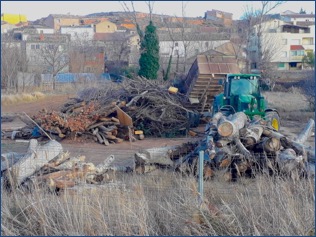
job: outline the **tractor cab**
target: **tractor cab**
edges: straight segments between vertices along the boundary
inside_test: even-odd
[[[260,90],[262,81],[260,74],[228,74],[225,79],[224,84],[224,92],[216,96],[213,103],[213,115],[218,112],[222,112],[225,116],[238,112],[244,112],[251,120],[255,116],[259,116],[264,118],[270,122],[272,127],[278,130],[280,125],[277,111],[273,109],[267,109],[267,104],[264,97],[262,96]]]

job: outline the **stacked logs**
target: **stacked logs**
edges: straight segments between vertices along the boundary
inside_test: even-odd
[[[61,144],[53,140],[41,145],[35,139],[31,139],[29,145],[28,151],[24,154],[12,153],[1,154],[1,179],[2,183],[1,188],[5,188],[9,190],[20,188],[27,190],[31,190],[35,188],[46,188],[51,191],[55,192],[59,192],[69,188],[75,188],[75,186],[85,184],[104,184],[111,181],[113,178],[113,172],[117,171],[126,172],[132,171],[132,169],[128,167],[123,167],[112,165],[115,158],[113,155],[106,158],[101,164],[95,165],[92,163],[85,161],[85,156],[71,157],[68,152],[64,152]]]
[[[180,146],[148,149],[135,153],[135,173],[145,173],[150,172],[158,168],[169,168],[187,174],[192,174],[197,175],[197,169],[198,159],[200,151],[204,151],[204,178],[207,179],[217,175],[224,173],[223,177],[228,181],[236,181],[240,176],[253,177],[260,172],[268,173],[269,175],[288,176],[295,178],[305,177],[312,174],[315,161],[315,153],[314,149],[305,145],[304,144],[310,135],[314,126],[314,120],[310,119],[302,132],[293,140],[274,130],[266,121],[259,117],[250,120],[242,111],[229,116],[225,116],[219,112],[213,116],[212,120],[206,125],[205,132],[205,136],[200,140],[198,144],[184,144]]]
[[[120,143],[125,139],[132,137],[131,132],[128,126],[121,124],[120,120],[117,117],[117,110],[126,104],[124,101],[117,103],[111,103],[106,106],[101,106],[98,102],[94,101],[86,102],[76,98],[69,101],[61,108],[60,112],[54,111],[49,112],[45,110],[40,111],[33,119],[47,132],[54,138],[61,139],[66,137],[70,137],[75,139],[80,136],[85,136],[92,139],[97,142],[106,146],[112,143]]]
[[[235,180],[240,176],[254,176],[257,171],[267,171],[271,174],[286,175],[301,177],[309,173],[309,169],[308,162],[314,162],[315,153],[313,149],[303,144],[311,134],[314,124],[314,120],[310,119],[302,132],[293,140],[276,131],[268,125],[266,121],[258,117],[250,121],[243,112],[236,113],[227,117],[219,112],[213,118],[206,128],[206,137],[204,141],[206,144],[206,160],[209,168],[215,171],[217,169],[226,169],[225,177],[229,180]]]

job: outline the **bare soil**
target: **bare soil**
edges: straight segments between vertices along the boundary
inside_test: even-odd
[[[125,141],[119,144],[110,144],[109,146],[105,146],[92,141],[80,141],[80,138],[76,141],[67,139],[62,141],[61,142],[65,151],[69,151],[72,156],[85,155],[87,161],[97,164],[101,163],[108,155],[115,155],[115,163],[119,165],[132,165],[135,152],[144,149],[158,147],[178,145],[190,141],[195,141],[201,139],[201,134],[200,137],[165,138],[146,138],[140,141],[132,142]],[[34,115],[39,111],[44,108],[48,110],[57,110],[72,96],[66,95],[56,95],[52,96],[48,96],[38,101],[27,103],[18,104],[13,106],[3,106],[0,114],[13,115],[16,113],[26,112],[30,116]],[[306,125],[300,121],[291,121],[287,120],[282,122],[281,133],[294,139],[304,127]],[[27,149],[28,143],[20,141],[6,140],[1,140],[1,153],[3,153],[11,151],[24,153]],[[12,122],[1,122],[2,130],[23,127],[23,122],[16,117]],[[310,146],[315,147],[315,137],[310,137],[306,143]],[[202,132],[204,127],[202,124],[197,130]]]
[[[109,146],[105,146],[92,141],[81,141],[80,138],[76,141],[68,139],[65,139],[61,141],[64,151],[70,152],[71,156],[84,155],[87,161],[97,164],[103,162],[106,157],[110,155],[114,155],[116,164],[124,166],[129,166],[133,164],[133,159],[135,152],[144,149],[158,147],[178,145],[190,141],[195,141],[199,139],[198,137],[184,137],[180,138],[147,138],[134,142],[125,141],[119,144],[110,144]],[[55,95],[46,97],[38,101],[27,103],[19,104],[12,106],[3,106],[1,114],[10,115],[15,116],[13,114],[25,112],[30,116],[37,114],[40,110],[44,108],[48,110],[57,110],[72,96],[60,95]],[[22,141],[6,140],[1,140],[1,153],[9,152],[12,151],[22,153],[26,152],[28,145],[28,143]],[[26,125],[18,118],[16,116],[12,122],[1,122],[2,130],[11,129],[18,129]]]

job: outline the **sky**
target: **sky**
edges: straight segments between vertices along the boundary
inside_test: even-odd
[[[26,15],[28,20],[33,21],[42,17],[46,17],[50,14],[60,14],[85,15],[99,12],[124,11],[122,4],[118,1],[1,1],[1,13],[22,14]],[[236,20],[242,16],[247,6],[253,7],[256,9],[260,7],[260,1],[154,1],[153,13],[182,17],[182,2],[184,5],[184,16],[189,17],[203,17],[206,11],[214,9],[223,11],[233,13],[233,19]],[[308,13],[314,12],[315,6],[315,1],[286,1],[285,3],[275,9],[272,13],[279,13],[288,10],[299,12],[302,7]],[[135,10],[141,12],[148,12],[148,7],[144,1],[134,1]],[[130,0],[125,2],[130,6]]]

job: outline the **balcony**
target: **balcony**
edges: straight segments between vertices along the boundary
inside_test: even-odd
[[[290,61],[295,61],[298,62],[296,61],[301,62],[304,56],[290,56]]]

